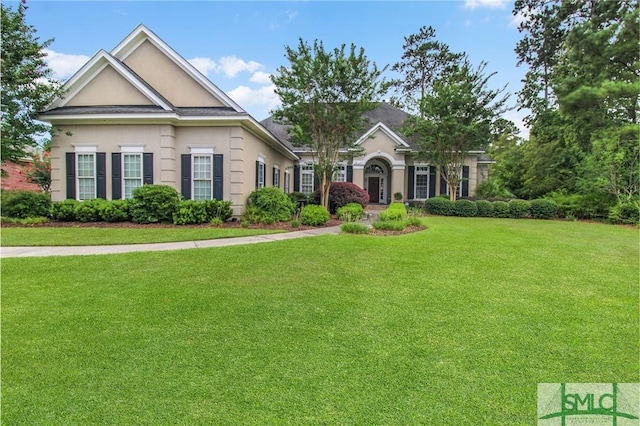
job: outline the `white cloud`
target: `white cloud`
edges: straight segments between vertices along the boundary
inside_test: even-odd
[[[269,84],[271,83],[270,76],[272,76],[268,73],[260,71],[258,71],[253,74],[249,81],[252,82],[260,84]]]
[[[45,59],[48,65],[54,73],[54,77],[60,80],[65,80],[70,77],[82,67],[91,58],[84,55],[65,54],[56,52],[50,49],[44,49],[43,52],[47,55]]]
[[[238,58],[234,55],[235,56],[227,56],[220,58],[219,62],[219,66],[220,72],[224,73],[227,77],[232,78],[236,76],[240,72],[246,71],[251,72],[259,71],[264,66],[258,62],[252,61],[247,62],[242,59]]]
[[[226,93],[236,102],[244,107],[249,107],[253,106],[260,107],[264,107],[263,112],[267,112],[275,108],[280,105],[280,98],[275,92],[275,85],[264,86],[254,89],[242,85]]]
[[[500,8],[505,8],[510,1],[511,0],[466,0],[464,6],[465,9],[474,9],[479,7]]]
[[[215,62],[209,58],[200,57],[196,57],[188,61],[199,71],[206,76],[211,72],[217,72],[217,66]]]

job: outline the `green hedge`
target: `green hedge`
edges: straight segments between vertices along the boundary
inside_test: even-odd
[[[512,216],[510,214],[509,203],[502,201],[495,201],[492,203],[493,207],[493,217],[500,218],[508,218]]]
[[[142,187],[136,188],[133,192],[133,197],[130,202],[131,208],[131,217],[133,222],[138,223],[173,223],[173,215],[176,211],[181,200],[181,196],[174,187],[166,185],[143,185]]]
[[[508,202],[509,206],[510,217],[515,218],[523,218],[529,216],[530,205],[530,201],[514,199]]]
[[[530,202],[530,214],[532,218],[539,219],[552,219],[557,218],[558,214],[558,209],[557,205],[554,201],[546,199],[537,199]]]
[[[2,191],[1,209],[3,216],[15,218],[48,217],[50,213],[51,205],[49,193],[25,191]]]
[[[434,197],[426,200],[424,206],[425,210],[430,214],[446,216],[452,216],[454,213],[455,203],[448,198],[440,197]]]
[[[486,200],[478,200],[475,202],[477,209],[477,216],[482,217],[492,217],[494,213],[494,209],[493,205],[490,201]]]
[[[330,216],[328,211],[322,206],[318,205],[308,205],[303,207],[300,213],[300,222],[305,225],[312,226],[321,226],[325,225],[328,221]]]
[[[459,199],[454,202],[454,213],[456,216],[467,217],[472,217],[476,216],[478,212],[478,208],[475,202],[465,199]]]

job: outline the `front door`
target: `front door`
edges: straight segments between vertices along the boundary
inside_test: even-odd
[[[379,203],[379,188],[380,178],[378,177],[369,177],[368,180],[368,193],[370,197],[370,203]]]

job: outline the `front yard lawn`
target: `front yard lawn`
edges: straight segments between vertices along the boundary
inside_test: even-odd
[[[0,245],[8,247],[13,246],[76,246],[130,244],[140,244],[204,240],[269,234],[282,231],[277,230],[232,228],[198,227],[168,227],[164,228],[148,227],[128,228],[106,227],[7,227],[2,229],[0,236]]]
[[[2,259],[2,424],[344,424],[513,425],[536,424],[537,383],[547,382],[639,382],[638,230],[606,225],[556,221],[431,217],[424,219],[429,230],[395,237],[331,235],[248,246],[84,257],[18,258]]]

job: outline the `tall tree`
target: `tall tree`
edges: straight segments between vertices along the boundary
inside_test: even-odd
[[[521,62],[529,65],[524,88],[519,94],[521,105],[531,108],[532,138],[527,147],[530,160],[526,172],[525,187],[529,186],[532,194],[560,190],[584,193],[598,191],[613,195],[621,202],[620,193],[638,201],[638,187],[635,155],[640,131],[637,112],[640,98],[640,63],[637,45],[640,29],[638,5],[636,0],[610,0],[606,1],[584,0],[516,0],[513,14],[521,14],[525,18],[520,26],[523,37],[515,49]],[[620,175],[626,176],[626,189],[621,188]],[[540,187],[540,177],[548,183]],[[616,174],[610,170],[624,168]]]
[[[421,114],[420,102],[432,89],[434,81],[442,75],[450,67],[458,61],[463,58],[464,54],[454,53],[449,50],[449,46],[436,40],[436,31],[431,27],[422,26],[417,33],[404,37],[403,53],[400,61],[391,66],[391,70],[401,74],[402,78],[390,80],[390,86],[397,92],[392,99],[393,103],[408,110],[410,113]]]
[[[310,148],[314,160],[315,172],[320,182],[322,205],[329,209],[329,189],[341,155],[345,154],[350,148],[355,149],[355,135],[364,128],[363,112],[373,109],[384,93],[384,82],[375,63],[370,62],[362,48],[358,49],[352,43],[348,50],[344,44],[339,48],[325,50],[322,42],[316,40],[312,46],[300,39],[297,49],[286,46],[286,57],[290,65],[278,67],[277,74],[270,77],[283,104],[273,112],[275,120],[288,126],[291,144]]]
[[[15,10],[4,5],[0,5],[1,21],[1,48],[0,83],[2,87],[1,98],[1,156],[3,161],[18,160],[27,156],[28,147],[36,147],[38,138],[50,131],[49,125],[37,120],[37,114],[41,111],[61,93],[61,83],[52,78],[52,71],[44,60],[45,56],[44,49],[52,43],[53,39],[41,42],[36,35],[36,29],[25,21],[27,6],[21,2]]]
[[[434,81],[432,90],[422,98],[420,105],[420,115],[410,117],[406,131],[407,135],[418,135],[416,142],[421,148],[423,155],[438,166],[447,183],[451,201],[456,199],[456,190],[462,179],[462,169],[466,155],[472,150],[486,147],[495,134],[496,123],[501,124],[498,120],[501,114],[507,110],[506,105],[509,95],[504,93],[506,88],[494,90],[488,88],[488,81],[495,73],[485,74],[486,62],[474,69],[466,58],[455,65],[450,67],[449,71]]]

